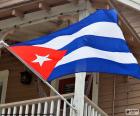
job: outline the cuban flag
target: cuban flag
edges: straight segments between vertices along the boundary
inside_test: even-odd
[[[113,10],[98,10],[82,20],[63,29],[57,31],[49,35],[46,35],[39,38],[19,43],[8,48],[12,51],[27,63],[31,67],[41,75],[44,80],[50,81],[57,78],[70,74],[80,72],[100,72],[118,74],[129,75],[140,79],[140,68],[137,61],[132,54],[129,49],[126,42],[123,34],[118,24],[118,20],[117,13]]]

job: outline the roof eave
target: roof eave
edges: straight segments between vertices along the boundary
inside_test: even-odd
[[[140,11],[140,3],[137,2],[133,0],[116,0],[131,7],[135,8],[135,9]]]

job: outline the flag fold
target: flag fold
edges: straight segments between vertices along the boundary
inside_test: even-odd
[[[57,31],[49,35],[47,35],[31,40],[20,43],[9,47],[12,51],[25,61],[25,62],[42,76],[42,78],[48,81],[70,74],[78,72],[100,72],[118,74],[129,75],[140,79],[140,68],[137,61],[132,54],[129,49],[126,42],[123,34],[118,24],[118,19],[117,14],[115,10],[111,9],[112,10],[98,10],[82,20],[63,29]]]

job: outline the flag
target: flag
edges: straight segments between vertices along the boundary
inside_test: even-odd
[[[137,61],[132,54],[129,49],[126,42],[123,33],[118,25],[118,21],[117,12],[112,9],[110,10],[98,10],[80,21],[65,28],[57,31],[49,35],[47,35],[31,40],[19,43],[8,48],[12,51],[23,60],[33,69],[39,73],[42,77],[44,79],[48,81],[61,77],[65,75],[71,74],[79,72],[100,72],[118,74],[129,75],[140,79],[140,68]]]

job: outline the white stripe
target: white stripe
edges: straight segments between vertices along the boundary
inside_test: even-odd
[[[42,44],[35,45],[33,46],[45,47],[55,49],[60,49],[62,48],[73,41],[79,37],[86,35],[92,35],[99,36],[108,37],[115,38],[124,39],[123,33],[122,32],[118,25],[116,23],[108,22],[97,22],[99,23],[94,23],[87,26],[83,28],[77,32],[71,35],[69,35],[59,36],[53,39],[46,43]]]
[[[86,47],[82,47],[76,50],[65,56],[59,61],[55,67],[71,62],[77,60],[88,58],[100,58],[109,60],[124,64],[138,63],[137,62],[136,60],[131,53],[114,52],[109,52],[100,50],[85,46]]]

